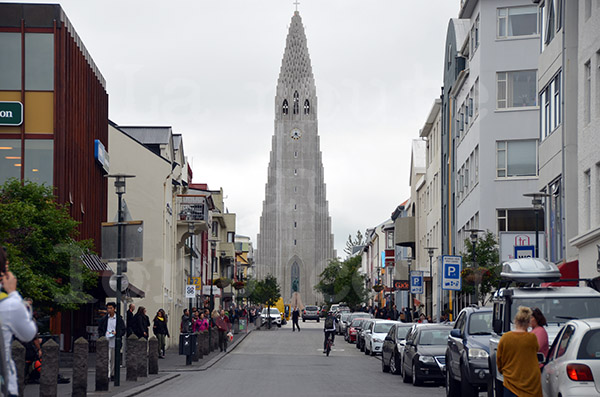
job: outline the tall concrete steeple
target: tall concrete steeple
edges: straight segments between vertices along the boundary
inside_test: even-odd
[[[277,86],[275,101],[275,132],[272,138],[272,145],[263,211],[260,221],[260,232],[257,239],[256,265],[259,279],[271,273],[278,279],[284,300],[288,302],[293,292],[297,290],[306,304],[320,303],[323,299],[313,288],[319,280],[319,275],[334,256],[333,239],[327,201],[318,131],[316,88],[309,55],[306,37],[300,15],[297,10],[291,20]]]

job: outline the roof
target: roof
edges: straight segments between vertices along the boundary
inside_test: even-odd
[[[120,129],[138,141],[143,144],[168,144],[172,136],[172,127],[168,126],[119,126]]]

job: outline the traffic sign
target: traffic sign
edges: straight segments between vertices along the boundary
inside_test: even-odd
[[[196,295],[196,286],[192,284],[193,285],[186,285],[186,298],[194,298]]]
[[[461,279],[462,261],[462,257],[458,256],[444,255],[442,258],[442,268],[443,270],[442,287],[443,290],[461,290],[462,286]]]
[[[201,286],[202,284],[201,277],[191,277],[189,278],[188,279],[188,284],[192,285],[192,284],[197,286]]]
[[[423,292],[423,272],[421,271],[411,271],[410,282],[410,290],[412,294],[422,294]]]

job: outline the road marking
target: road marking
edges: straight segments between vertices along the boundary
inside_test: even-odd
[[[343,352],[346,350],[344,349],[331,349],[332,352]],[[323,350],[319,348],[316,350],[322,352]]]

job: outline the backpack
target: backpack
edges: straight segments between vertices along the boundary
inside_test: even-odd
[[[333,316],[328,316],[325,321],[325,328],[328,329],[333,329],[334,327],[334,320]]]

